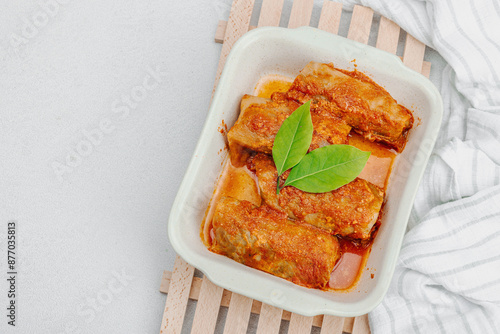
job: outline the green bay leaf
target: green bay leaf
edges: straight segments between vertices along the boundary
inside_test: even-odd
[[[363,151],[349,145],[329,145],[315,150],[304,156],[300,162],[291,171],[283,187],[288,186],[293,186],[301,190],[312,193],[320,193],[332,191],[354,180],[360,174],[366,163],[371,153]]]
[[[310,112],[310,100],[295,110],[282,124],[275,138],[272,150],[272,155],[279,175],[298,164],[306,154],[312,141],[313,127]]]

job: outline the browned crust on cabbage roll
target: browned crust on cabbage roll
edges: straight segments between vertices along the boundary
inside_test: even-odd
[[[241,201],[228,197],[224,197],[218,202],[213,218],[212,224],[214,235],[210,249],[213,252],[224,255],[238,262],[288,280],[292,282],[306,287],[323,289],[327,288],[331,273],[339,256],[339,242],[335,237],[318,228],[288,219],[285,213],[275,211],[266,205],[257,207],[246,201]]]
[[[384,194],[382,189],[362,179],[357,178],[353,181],[333,191],[324,193],[308,193],[291,186],[286,187],[281,190],[279,195],[276,194],[276,187],[277,171],[271,157],[264,154],[258,154],[251,160],[257,176],[262,198],[271,208],[284,212],[291,218],[303,220],[310,224],[327,230],[334,234],[355,239],[370,239],[371,231],[376,222],[383,203]],[[284,173],[283,180],[287,177],[288,173]]]

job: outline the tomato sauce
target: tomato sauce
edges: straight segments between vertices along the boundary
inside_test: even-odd
[[[245,167],[233,167],[228,159],[224,168],[202,225],[201,237],[207,246],[211,244],[212,234],[210,223],[216,204],[221,196],[238,193],[239,200],[245,199],[258,205],[255,193],[260,196],[255,175]],[[375,233],[370,241],[362,243],[357,241],[339,237],[341,256],[331,274],[329,285],[330,289],[337,291],[348,291],[354,287],[361,277],[371,250],[371,246]],[[365,151],[370,151],[371,155],[365,167],[359,177],[368,181],[386,190],[387,184],[396,154],[394,150],[388,148],[381,144],[368,141],[361,136],[351,131],[349,138],[349,144]],[[261,78],[255,87],[254,95],[261,97],[270,98],[273,92],[287,92],[294,79],[280,75],[268,75]],[[235,189],[232,180],[245,178],[244,174],[252,178],[255,183],[255,190],[241,189]],[[380,223],[380,216],[379,221],[374,228],[378,227]]]

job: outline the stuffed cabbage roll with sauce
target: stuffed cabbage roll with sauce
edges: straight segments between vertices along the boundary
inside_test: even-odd
[[[324,109],[329,110],[331,114],[341,118],[356,131],[369,140],[381,142],[390,146],[398,152],[402,152],[406,143],[407,134],[414,121],[412,113],[406,108],[398,103],[387,91],[361,72],[355,71],[351,72],[334,68],[332,64],[326,64],[311,62],[299,73],[286,95],[290,99],[303,103],[313,99],[312,109]]]
[[[284,213],[275,211],[265,204],[257,207],[246,201],[241,201],[228,197],[222,197],[218,203],[212,221],[213,234],[210,249],[213,252],[224,255],[238,262],[288,280],[292,282],[306,287],[323,289],[327,287],[331,273],[339,256],[339,243],[336,237],[322,230],[310,225],[290,220]]]
[[[229,131],[227,136],[231,153],[231,160],[234,166],[242,165],[242,163],[249,155],[245,153],[244,149],[271,154],[275,136],[284,120],[296,109],[301,105],[293,100],[285,99],[280,99],[279,101],[248,95],[244,95],[241,102],[241,108],[239,117],[236,123]],[[348,135],[351,128],[342,120],[328,112],[321,110],[318,112],[311,112],[311,116],[314,130],[311,144],[309,150],[310,151],[320,147],[332,144],[347,144],[348,140]]]
[[[265,203],[274,209],[286,213],[289,218],[303,220],[310,224],[327,230],[334,234],[355,239],[370,239],[373,226],[377,221],[383,202],[384,194],[382,189],[364,180],[359,178],[333,191],[324,193],[308,193],[291,186],[285,187],[281,190],[279,195],[276,194],[277,171],[271,156],[263,154],[257,154],[252,160],[251,164],[256,173],[262,197]],[[285,172],[281,178],[285,179],[289,172]]]

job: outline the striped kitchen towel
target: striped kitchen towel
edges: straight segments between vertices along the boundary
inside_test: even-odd
[[[359,1],[345,0],[346,5],[364,4],[392,20],[421,41],[438,51],[447,63],[442,75],[441,92],[444,104],[444,117],[438,140],[421,184],[409,222],[409,231],[405,237],[397,267],[387,295],[383,301],[369,316],[372,333],[500,333],[500,0],[408,0],[400,1],[366,0]]]

